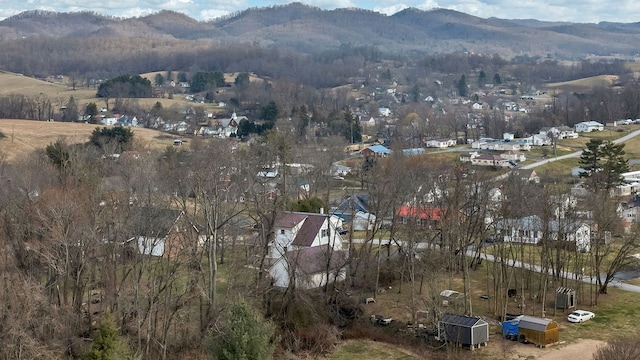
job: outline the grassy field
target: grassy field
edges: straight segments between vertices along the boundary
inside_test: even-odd
[[[558,89],[571,89],[575,91],[592,89],[593,87],[602,86],[610,86],[618,80],[618,76],[614,75],[601,75],[599,76],[589,77],[566,82],[552,83],[546,85],[547,89],[551,90]]]
[[[41,94],[48,97],[53,103],[54,107],[58,108],[67,103],[71,95],[75,98],[81,112],[88,103],[92,102],[96,103],[99,107],[105,106],[105,100],[96,97],[96,88],[77,87],[75,91],[68,85],[70,82],[68,78],[57,79],[53,82],[44,81],[4,71],[0,71],[0,96],[5,96],[11,94],[23,95],[29,97],[35,96]],[[213,104],[200,104],[188,101],[180,94],[175,94],[173,99],[165,98],[147,98],[131,99],[143,108],[151,108],[156,102],[160,102],[164,108],[179,108],[186,105],[195,106],[200,106],[207,110],[215,111],[219,109]],[[155,73],[143,74],[143,77],[150,78],[153,85]],[[109,105],[112,106],[114,101],[112,98]]]
[[[4,136],[0,135],[0,152],[10,161],[21,155],[43,148],[59,139],[63,139],[70,144],[83,143],[88,141],[92,132],[98,125],[78,123],[46,122],[39,121],[21,120],[0,119],[0,131]],[[171,145],[174,138],[156,130],[140,128],[133,128],[135,147],[140,150],[149,149],[161,149]]]

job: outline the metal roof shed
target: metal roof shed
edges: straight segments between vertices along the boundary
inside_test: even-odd
[[[553,320],[523,315],[518,324],[519,332],[518,340],[521,342],[529,342],[537,345],[543,347],[559,342],[559,328],[557,323]]]
[[[472,351],[474,348],[487,345],[489,337],[489,326],[487,322],[478,317],[473,317],[449,314],[444,314],[438,325],[438,338],[441,340],[462,345],[469,345]]]

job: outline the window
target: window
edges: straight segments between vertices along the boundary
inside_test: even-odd
[[[284,235],[285,234],[285,230],[283,229],[281,229],[280,232],[280,234]]]
[[[406,217],[402,217],[402,224],[407,224],[408,221]]]
[[[417,218],[416,221],[416,225],[420,226],[421,224],[422,226],[422,220],[421,218]]]
[[[327,229],[321,229],[321,237],[327,237]]]

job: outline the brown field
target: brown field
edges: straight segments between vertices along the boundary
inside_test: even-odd
[[[58,108],[68,102],[69,98],[72,96],[76,99],[81,113],[86,105],[91,102],[95,103],[100,107],[105,105],[105,100],[96,97],[97,88],[78,87],[75,91],[68,86],[69,80],[65,78],[52,82],[44,81],[4,71],[0,71],[0,96],[4,96],[12,94],[24,95],[29,97],[41,94],[48,97],[53,103],[54,107]],[[175,94],[173,99],[163,98],[148,98],[130,99],[143,108],[151,108],[156,102],[160,102],[165,109],[174,108],[178,108],[186,105],[201,106],[206,110],[217,110],[213,104],[198,104],[185,100],[184,96],[179,94]],[[143,74],[143,77],[150,78],[153,84],[153,77],[156,73]],[[114,104],[114,99],[110,99],[110,106]]]
[[[20,155],[26,154],[35,150],[44,148],[51,143],[61,138],[70,144],[81,143],[88,141],[92,132],[98,125],[93,124],[50,122],[23,120],[0,119],[0,132],[5,136],[0,138],[0,154],[5,155],[7,160],[11,161]],[[133,129],[137,149],[158,149],[163,148],[172,144],[172,136],[163,136],[163,133],[156,130],[140,128]]]
[[[0,71],[0,82],[2,85],[0,88],[0,95],[18,94],[28,96],[34,96],[40,94],[46,95],[53,101],[54,105],[62,105],[71,96],[79,100],[95,98],[96,89],[79,88],[73,91],[63,79],[58,82],[49,82],[36,79],[5,71]]]
[[[551,83],[546,85],[547,89],[569,88],[575,90],[584,90],[599,86],[610,86],[618,80],[618,75],[601,75],[599,76],[589,77],[566,82],[556,83]]]

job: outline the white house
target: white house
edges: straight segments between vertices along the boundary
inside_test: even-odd
[[[543,240],[545,227],[541,219],[537,215],[533,215],[517,219],[505,219],[495,224],[499,234],[505,242],[517,242],[529,244],[537,244]],[[575,244],[576,250],[587,252],[590,250],[591,229],[588,224],[582,221],[568,220],[552,220],[548,222],[547,230],[548,232],[547,236],[548,240],[559,241],[567,241]]]
[[[522,140],[533,146],[545,146],[552,145],[552,139],[550,138],[545,134],[535,134],[531,136],[527,138],[526,138]]]
[[[546,127],[541,129],[538,133],[546,135],[551,134],[556,138],[559,139],[574,139],[579,137],[578,133],[574,129],[567,126],[560,126],[558,127]]]
[[[456,145],[456,140],[454,139],[431,139],[426,141],[425,146],[429,148],[446,148],[451,147]]]
[[[520,162],[526,161],[526,157],[522,152],[516,151],[507,151],[500,154],[501,157],[508,160]]]
[[[376,121],[374,117],[371,117],[367,120],[363,120],[360,122],[363,127],[375,127],[376,125]]]
[[[388,108],[384,107],[380,107],[378,110],[379,115],[386,117],[390,116],[391,114],[391,110]]]
[[[604,125],[598,122],[594,121],[588,121],[586,122],[582,122],[575,124],[575,131],[579,133],[580,132],[604,131]]]
[[[374,230],[375,220],[376,222],[376,216],[370,213],[361,211],[357,211],[354,215],[352,225],[353,231],[370,231]]]
[[[472,165],[485,166],[508,167],[510,166],[509,161],[503,158],[498,155],[488,154],[482,154],[471,158],[470,161]]]
[[[275,224],[275,237],[270,246],[269,258],[271,265],[269,272],[273,280],[274,287],[287,288],[293,285],[298,288],[307,289],[317,288],[331,282],[344,280],[346,274],[345,267],[346,252],[342,250],[343,239],[336,229],[342,221],[338,217],[325,214],[292,212],[286,212],[277,217]]]

